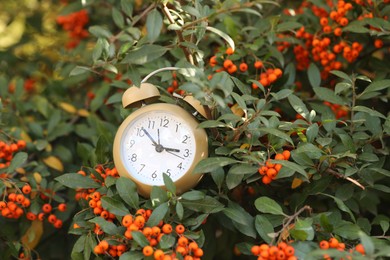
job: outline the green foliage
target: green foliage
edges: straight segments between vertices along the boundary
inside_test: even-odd
[[[390,188],[389,151],[390,118],[387,104],[390,91],[389,50],[390,34],[388,1],[343,1],[353,6],[345,14],[348,24],[343,26],[330,16],[339,1],[131,1],[83,1],[37,2],[35,6],[7,3],[0,16],[0,191],[4,202],[9,202],[11,193],[21,194],[25,184],[31,185],[30,205],[24,207],[20,218],[0,216],[0,259],[30,257],[34,259],[53,259],[65,256],[74,259],[101,259],[109,256],[96,253],[95,248],[105,239],[111,246],[126,245],[126,251],[112,258],[127,259],[143,259],[142,248],[151,243],[141,230],[133,231],[130,239],[122,222],[123,217],[130,214],[135,218],[144,210],[150,212],[144,226],[154,227],[164,223],[186,226],[184,236],[197,243],[204,251],[203,259],[252,259],[251,246],[263,243],[275,245],[282,241],[291,241],[298,259],[320,259],[325,253],[336,259],[352,254],[354,259],[384,259],[390,256],[389,230],[390,216],[388,207]],[[158,87],[162,96],[157,102],[175,103],[194,113],[194,109],[178,96],[190,94],[202,103],[206,115],[193,113],[209,136],[209,156],[194,167],[194,174],[205,174],[195,188],[179,195],[172,179],[164,173],[165,188],[153,187],[149,199],[138,195],[136,184],[127,178],[118,176],[112,157],[112,144],[119,124],[137,108],[124,109],[121,103],[122,93],[132,85],[139,86],[144,79]],[[162,236],[155,247],[173,253],[180,235],[175,232]],[[43,214],[44,220],[30,220],[27,213],[39,216],[45,203],[53,206],[53,213],[64,224],[57,227],[48,221],[49,214]],[[320,249],[318,242],[334,237],[346,244],[346,251]],[[103,213],[93,209],[94,192],[98,192]],[[356,251],[349,253],[358,244],[364,245],[365,257]],[[272,178],[261,167],[275,168],[280,167]],[[322,17],[327,19],[333,31],[325,32]],[[282,159],[274,157],[288,150],[292,157]],[[65,212],[57,210],[63,202],[68,206]],[[333,34],[334,28],[342,28],[342,35]],[[356,51],[357,57],[349,56],[348,49]],[[25,141],[27,146],[17,145],[19,140]],[[261,61],[263,66],[255,67],[255,61]],[[229,59],[234,65],[224,66]]]

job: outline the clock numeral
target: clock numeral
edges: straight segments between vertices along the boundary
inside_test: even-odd
[[[155,123],[155,121],[149,120],[148,121],[148,128],[150,129],[154,129]]]
[[[180,163],[177,167],[177,168],[182,169],[183,167],[182,168],[182,163]]]
[[[185,152],[183,156],[186,157],[190,156],[189,155],[189,149],[185,149]]]
[[[160,127],[164,127],[167,128],[169,123],[169,120],[166,118],[161,118],[160,123]]]
[[[154,171],[152,174],[152,178],[154,179],[157,178],[157,173],[156,172],[158,171]]]
[[[178,123],[177,125],[176,123],[176,132],[178,132],[178,129],[181,124],[182,123]]]
[[[141,164],[141,169],[137,172],[139,173],[143,170],[146,165],[145,164]]]
[[[184,135],[182,143],[187,144],[187,139],[188,141],[189,137],[188,135]]]
[[[129,145],[130,143],[130,148],[132,148],[135,143],[135,141],[134,140],[130,140]]]
[[[134,153],[134,155],[133,153],[130,159],[132,162],[136,162],[137,160],[137,154]]]
[[[171,169],[167,169],[167,171],[165,172],[170,178],[171,176]]]
[[[137,134],[136,135],[141,137],[145,136],[145,131],[144,133],[143,128],[137,128]]]

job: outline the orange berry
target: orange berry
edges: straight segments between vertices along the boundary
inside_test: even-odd
[[[275,160],[285,160],[284,156],[282,155],[284,154],[279,153],[275,155]]]
[[[261,78],[259,82],[262,84],[260,85],[263,85],[265,87],[269,85],[270,82],[269,81],[267,78],[262,78],[262,80]]]
[[[48,218],[48,221],[53,224],[54,224],[57,219],[57,218],[54,214],[50,214]]]
[[[277,68],[274,70],[274,73],[278,78],[282,76],[283,72],[281,69]]]
[[[375,39],[374,44],[375,48],[377,48],[378,49],[383,47],[383,41],[380,39]]]
[[[287,257],[288,256],[293,256],[295,251],[294,247],[290,246],[287,246],[284,250],[284,251]]]
[[[337,248],[339,243],[337,239],[335,238],[330,238],[329,241],[329,247],[333,248]]]
[[[150,227],[144,227],[144,230],[143,228],[142,232],[144,235],[144,236],[148,238],[152,236],[152,228]]]
[[[122,225],[125,227],[129,227],[133,222],[133,216],[129,214],[127,215],[125,215],[122,219]]]
[[[153,228],[152,226],[152,236],[157,237],[160,235],[161,231],[161,230],[158,226],[154,226]]]
[[[209,61],[210,65],[213,67],[218,64],[217,60],[215,55],[211,57]]]
[[[193,253],[195,257],[202,257],[204,253],[202,249],[201,248],[197,248]]]
[[[0,210],[1,210],[7,207],[7,203],[3,201],[0,201]]]
[[[52,209],[52,208],[51,204],[47,203],[42,206],[42,211],[45,213],[50,213]]]
[[[254,67],[257,69],[259,69],[263,67],[263,65],[262,61],[257,61],[254,63]]]
[[[67,208],[67,205],[64,203],[62,203],[58,205],[58,210],[62,212],[65,212]]]
[[[176,226],[175,231],[179,234],[183,234],[185,230],[185,227],[181,224],[180,224]]]
[[[181,236],[178,240],[177,244],[180,246],[186,247],[188,244],[189,243],[188,238],[184,237],[186,236]]]
[[[270,162],[270,160],[268,160],[266,161],[266,165],[268,168],[272,168],[276,165],[275,164]]]
[[[280,250],[281,251],[278,251],[276,259],[278,260],[282,260],[286,258],[286,256],[285,252]]]
[[[233,65],[228,68],[227,69],[228,73],[231,74],[235,73],[237,70],[237,66],[233,64]]]
[[[262,179],[263,184],[267,184],[266,185],[271,183],[272,181],[273,180],[269,177],[270,176],[264,175]]]
[[[98,245],[94,247],[94,253],[97,254],[103,254],[104,253],[104,249],[99,245]]]
[[[142,251],[145,256],[149,256],[153,255],[154,251],[152,246],[145,246]]]
[[[190,242],[188,246],[188,247],[190,251],[194,251],[199,248],[198,244],[195,242]]]
[[[320,248],[325,250],[329,248],[329,242],[325,240],[321,240],[319,244]]]
[[[276,177],[277,173],[276,169],[272,168],[269,168],[267,171],[267,176],[272,179],[274,179]]]
[[[169,224],[164,224],[162,228],[163,233],[166,234],[170,234],[172,231],[172,226]]]
[[[12,202],[16,201],[16,193],[10,193],[8,196],[8,200],[10,201],[14,201]]]
[[[286,259],[289,260],[297,260],[299,259],[295,256],[290,256]]]
[[[282,167],[282,165],[281,164],[276,164],[274,168],[278,173],[281,169]]]
[[[242,62],[239,66],[240,71],[244,72],[247,71],[248,67],[248,65],[244,62]]]
[[[258,170],[261,175],[265,175],[268,169],[268,167],[264,166],[263,166],[258,169],[260,170]]]
[[[144,224],[145,224],[145,220],[144,216],[140,215],[136,216],[136,217],[134,221],[134,224],[138,226],[139,228],[143,228]]]
[[[225,53],[228,55],[230,55],[234,53],[234,50],[230,47],[228,48],[227,48]]]
[[[282,154],[284,158],[284,160],[289,160],[291,154],[290,151],[286,150],[285,149],[282,153]]]
[[[233,60],[227,59],[226,59],[223,64],[223,66],[226,70],[227,69],[234,65],[232,61]]]
[[[362,244],[358,244],[355,246],[355,250],[363,255],[365,254],[365,250]]]
[[[333,30],[335,31],[333,31],[335,36],[341,36],[342,34],[342,29],[339,27],[338,27]]]
[[[17,194],[16,197],[16,202],[21,203],[19,204],[24,203],[22,202],[26,199],[25,198],[23,194]]]
[[[99,242],[99,246],[100,246],[105,250],[107,250],[109,247],[109,245],[107,241],[105,240],[103,240]]]
[[[276,81],[277,80],[277,76],[273,73],[271,73],[270,75],[269,73],[267,80],[268,78],[269,83],[272,83]]]
[[[321,27],[322,26],[324,26],[328,25],[328,18],[326,17],[322,17],[320,20]]]
[[[27,194],[31,193],[31,186],[29,184],[25,184],[22,188],[22,192],[25,194]]]
[[[281,250],[283,250],[288,246],[286,242],[281,242],[276,246]]]
[[[271,246],[268,251],[271,257],[272,257],[276,256],[278,251],[279,251],[278,247],[274,246]]]
[[[154,253],[153,255],[155,260],[160,260],[164,258],[164,254],[163,250],[159,249],[157,249]]]
[[[349,22],[347,18],[345,17],[344,17],[340,19],[339,23],[341,26],[345,26],[348,25]]]

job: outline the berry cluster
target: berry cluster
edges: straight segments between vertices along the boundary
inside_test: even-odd
[[[348,111],[345,106],[340,105],[331,103],[326,101],[325,100],[324,104],[329,107],[330,107],[333,112],[335,115],[337,119],[344,118],[346,118],[348,115]]]
[[[113,257],[120,256],[131,248],[131,243],[133,239],[133,232],[141,232],[149,242],[149,245],[144,245],[142,248],[142,252],[145,257],[152,257],[157,260],[167,260],[176,259],[177,254],[180,254],[183,259],[190,260],[196,260],[203,256],[203,251],[195,241],[185,235],[186,228],[181,224],[177,224],[174,228],[171,224],[162,222],[155,226],[147,226],[146,224],[153,210],[148,209],[141,209],[143,208],[137,210],[135,214],[129,214],[122,217],[121,224],[126,230],[123,235],[123,238],[106,238],[102,240],[95,246],[94,251],[95,254],[108,254]],[[159,244],[164,235],[172,235],[176,236],[176,242],[172,249],[162,249]],[[98,235],[102,235],[104,234],[98,226],[95,229],[95,234],[97,230],[99,230]]]
[[[71,40],[67,43],[66,47],[69,49],[75,48],[80,42],[81,40],[85,38],[89,35],[88,31],[84,28],[85,26],[89,21],[89,17],[87,11],[84,9],[80,10],[80,11],[57,17],[57,23],[62,26],[63,29],[67,31]]]
[[[26,142],[23,140],[19,140],[15,143],[11,143],[9,144],[5,142],[1,141],[0,142],[0,170],[3,168],[8,167],[15,153],[19,151],[24,149],[26,146]]]
[[[265,244],[251,246],[251,253],[259,258],[256,259],[261,260],[273,259],[282,260],[297,260],[298,258],[294,255],[295,251],[294,247],[285,242],[280,242],[277,246]]]
[[[306,70],[313,61],[321,67],[321,78],[324,80],[328,78],[330,70],[337,70],[341,69],[343,65],[341,57],[349,63],[354,62],[359,56],[363,49],[363,45],[357,41],[353,42],[348,41],[347,33],[342,30],[348,25],[350,21],[357,19],[373,18],[374,14],[367,9],[365,13],[359,10],[360,6],[364,6],[366,2],[360,1],[350,1],[338,0],[335,4],[328,0],[327,4],[331,9],[328,11],[313,4],[308,1],[304,1],[299,8],[295,10],[295,14],[301,14],[305,12],[309,9],[319,18],[319,23],[321,27],[321,31],[312,32],[311,28],[302,27],[289,37],[294,37],[303,42],[303,44],[293,44],[293,51],[297,64],[296,66],[298,70]],[[279,34],[278,51],[286,51],[290,48],[292,44],[283,40],[289,34]],[[382,48],[383,44],[383,39],[376,38],[373,42],[374,48]],[[288,9],[284,12],[288,15],[292,15]],[[374,30],[378,30],[378,28],[369,27]],[[362,13],[357,17],[355,15],[359,13]],[[366,3],[371,6],[369,2]]]
[[[331,249],[336,249],[340,251],[345,251],[346,249],[346,245],[343,243],[338,241],[336,238],[332,237],[328,240],[323,240],[319,242],[319,247],[324,250]],[[353,248],[349,249],[348,253],[352,254],[353,252],[357,252],[361,254],[361,255],[365,255],[365,250],[362,244],[358,244]],[[325,254],[324,256],[324,260],[332,260],[332,259],[329,255]]]
[[[267,160],[265,165],[261,166],[258,170],[259,174],[263,176],[261,181],[265,184],[269,184],[276,178],[278,173],[282,167],[282,165],[280,164],[275,164],[270,162],[272,161],[268,160]],[[290,151],[286,150],[285,150],[281,153],[279,153],[275,155],[274,160],[288,160],[290,157]]]

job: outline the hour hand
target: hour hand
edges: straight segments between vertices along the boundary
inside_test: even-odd
[[[146,129],[142,127],[141,130],[144,131],[144,132],[153,143],[153,144],[157,146],[158,144],[149,133]]]
[[[173,148],[163,147],[166,151],[171,152],[180,152],[180,150],[178,149]]]

